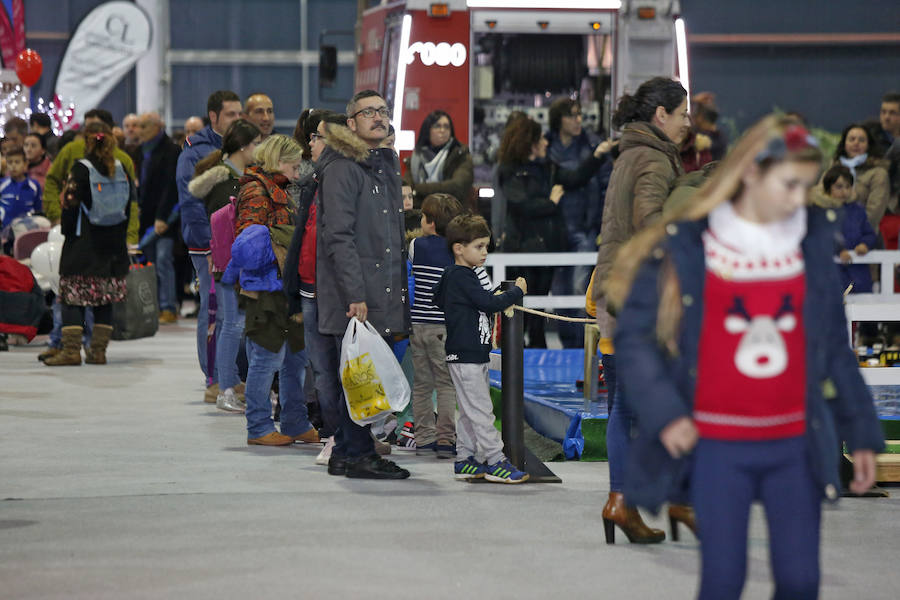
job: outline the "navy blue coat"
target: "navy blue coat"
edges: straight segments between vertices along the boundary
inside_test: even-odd
[[[222,137],[208,126],[187,139],[177,161],[176,180],[181,219],[182,237],[190,253],[195,254],[208,254],[211,240],[211,228],[205,205],[203,201],[193,196],[187,188],[194,175],[194,168],[199,161],[214,151],[222,148]]]
[[[702,323],[705,271],[704,251],[701,236],[708,226],[707,220],[670,224],[661,245],[639,270],[630,293],[618,317],[615,341],[619,377],[623,378],[626,399],[636,416],[637,424],[626,471],[625,494],[629,503],[655,511],[663,503],[686,488],[691,458],[672,459],[658,438],[663,427],[678,418],[691,415],[696,386],[698,351]],[[803,307],[806,349],[806,448],[813,476],[826,498],[836,499],[840,488],[838,469],[838,442],[843,439],[851,452],[860,449],[881,450],[885,444],[871,395],[859,371],[855,356],[849,344],[838,270],[832,259],[836,214],[812,207],[808,209],[808,228],[802,246],[806,270],[806,293]],[[658,283],[664,262],[672,262],[681,286],[683,314],[675,357],[658,345],[655,330],[660,293]],[[832,380],[838,395],[827,401],[822,392],[827,379]]]
[[[877,236],[869,221],[864,207],[856,202],[852,202],[844,205],[838,212],[838,220],[841,225],[840,229],[842,236],[842,249],[854,250],[857,245],[864,244],[871,250],[876,248]],[[842,289],[846,289],[851,282],[854,286],[851,293],[872,293],[872,281],[870,269],[868,264],[840,265]]]

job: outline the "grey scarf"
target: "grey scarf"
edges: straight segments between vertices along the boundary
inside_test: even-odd
[[[442,181],[444,165],[448,156],[454,140],[451,138],[441,149],[436,152],[429,147],[419,148],[414,152],[411,158],[411,167],[414,183],[433,183]]]

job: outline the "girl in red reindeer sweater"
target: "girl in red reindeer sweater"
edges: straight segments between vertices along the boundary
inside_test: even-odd
[[[751,128],[688,207],[635,237],[621,252],[607,284],[608,298],[620,307],[615,345],[638,429],[625,482],[625,494],[633,504],[656,510],[672,490],[689,482],[701,542],[702,570],[699,597],[721,600],[740,597],[745,578],[749,509],[757,499],[765,506],[776,598],[804,599],[818,596],[820,507],[822,497],[838,497],[837,449],[838,430],[854,457],[855,477],[850,489],[859,494],[874,485],[875,454],[884,444],[871,397],[860,375],[847,336],[838,271],[832,259],[835,213],[805,206],[808,189],[816,182],[821,158],[815,141],[799,123],[772,115]],[[826,380],[832,380],[838,396],[826,402],[822,389]]]

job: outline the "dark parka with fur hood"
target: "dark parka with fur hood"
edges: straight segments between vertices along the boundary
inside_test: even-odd
[[[230,164],[223,160],[206,170],[195,175],[188,185],[188,191],[195,197],[202,200],[206,207],[207,216],[210,217],[214,212],[228,204],[230,197],[238,198],[240,190],[239,182],[241,175]]]
[[[410,329],[406,257],[399,163],[392,150],[383,148],[372,149],[349,129],[340,125],[328,124],[325,141],[326,147],[316,165],[316,176],[319,182],[317,201],[317,276],[316,287],[319,315],[318,328],[323,335],[343,335],[349,321],[346,315],[350,303],[367,302],[368,319],[382,336],[406,335]]]

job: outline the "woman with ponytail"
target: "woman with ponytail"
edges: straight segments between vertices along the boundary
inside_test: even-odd
[[[883,439],[873,402],[850,347],[838,273],[832,258],[836,216],[832,210],[805,206],[811,186],[816,182],[822,158],[814,138],[795,120],[770,115],[750,129],[691,202],[644,229],[622,247],[604,285],[607,300],[617,311],[618,324],[614,340],[629,402],[636,419],[625,492],[629,502],[654,511],[688,480],[701,544],[702,566],[699,599],[739,599],[746,575],[748,523],[751,504],[759,499],[765,509],[776,598],[809,599],[818,597],[821,499],[839,496],[838,429],[853,457],[855,475],[849,490],[862,494],[875,483],[875,453],[883,448]]]
[[[85,158],[75,162],[71,170],[62,201],[61,230],[65,237],[59,268],[60,278],[59,289],[62,306],[62,351],[44,361],[47,366],[80,365],[82,361],[80,352],[84,320],[84,307],[93,306],[94,320],[93,335],[84,361],[90,364],[106,364],[106,351],[112,332],[112,303],[125,301],[126,294],[126,278],[129,267],[126,239],[131,206],[134,195],[134,186],[119,160],[114,157],[116,141],[109,126],[100,120],[85,127]]]
[[[215,281],[217,308],[222,318],[221,328],[217,334],[215,362],[219,377],[219,392],[216,398],[216,404],[219,409],[229,412],[243,412],[245,408],[244,395],[244,386],[241,382],[237,362],[245,321],[244,311],[239,310],[237,293],[234,286],[220,281],[230,255],[230,246],[234,239],[234,221],[221,223],[227,227],[219,227],[219,218],[213,219],[212,215],[238,198],[240,190],[240,180],[246,168],[252,164],[254,151],[260,142],[260,131],[252,122],[239,118],[231,124],[223,137],[222,149],[216,150],[196,164],[194,177],[188,185],[189,192],[204,202],[211,222],[212,274]]]
[[[607,447],[610,475],[610,495],[603,511],[607,543],[614,543],[614,526],[620,527],[632,543],[658,543],[665,539],[664,531],[648,528],[623,494],[625,470],[629,457],[630,435],[633,419],[622,377],[617,376],[616,356],[610,339],[616,322],[607,312],[603,289],[612,263],[620,249],[635,233],[647,227],[661,216],[664,202],[675,179],[683,173],[679,148],[690,126],[686,92],[679,82],[659,76],[643,83],[633,95],[625,95],[620,100],[613,118],[614,126],[622,129],[619,152],[611,174],[604,207],[597,264],[594,276],[594,298],[601,335],[602,362],[608,389],[608,410]],[[693,526],[693,518],[689,508],[680,503],[670,508],[670,516]]]

